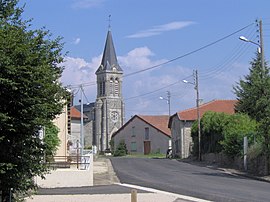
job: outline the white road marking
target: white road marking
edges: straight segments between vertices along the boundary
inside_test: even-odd
[[[136,185],[121,183],[114,183],[117,185],[128,187],[132,188],[146,191],[156,193],[168,195],[174,196],[174,197],[186,200],[189,200],[195,202],[210,202],[212,201],[197,198],[184,195],[177,194],[169,192],[159,190],[151,188],[144,187]]]

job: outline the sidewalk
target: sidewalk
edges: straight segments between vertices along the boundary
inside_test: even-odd
[[[98,158],[94,160],[93,168],[93,172],[94,186],[90,187],[73,187],[42,189],[38,191],[37,195],[32,196],[31,198],[27,198],[25,202],[87,202],[91,201],[102,202],[131,202],[131,190],[137,190],[137,202],[189,202],[193,201],[200,202],[206,202],[206,200],[199,199],[182,195],[166,192],[148,188],[125,184],[121,184],[119,180],[113,170],[110,160],[106,158]],[[68,180],[76,180],[76,176],[69,176],[62,179],[68,182]],[[104,193],[105,188],[109,194]]]

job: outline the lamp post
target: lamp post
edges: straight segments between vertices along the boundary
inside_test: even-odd
[[[260,44],[250,40],[243,36],[240,36],[239,39],[245,42],[253,43],[254,44],[258,46],[259,47],[259,51],[258,51],[261,55],[261,66],[263,71],[265,70],[264,57],[264,46],[263,41],[262,26],[262,20],[259,21],[260,37]]]
[[[162,100],[166,100],[168,105],[169,112],[169,116],[170,118],[171,110],[171,106],[170,108],[171,102],[170,104],[171,101],[170,100],[171,96],[170,91],[166,91],[167,95],[167,98],[165,98],[161,96],[159,98]]]
[[[191,84],[195,86],[194,88],[196,91],[196,103],[197,113],[198,129],[198,160],[200,161],[202,160],[201,155],[201,131],[200,118],[199,101],[200,101],[199,96],[199,89],[198,76],[198,72],[196,69],[194,72],[194,83],[192,82],[186,81],[188,80],[183,80],[184,83]]]

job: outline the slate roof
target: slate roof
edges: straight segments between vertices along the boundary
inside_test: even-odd
[[[105,41],[105,46],[102,59],[101,64],[97,71],[96,70],[96,74],[100,72],[107,71],[105,70],[112,71],[114,67],[118,71],[123,71],[119,65],[117,59],[115,50],[112,37],[111,31],[109,30],[107,34],[106,43]]]
[[[136,118],[138,118],[144,122],[150,125],[155,128],[161,132],[165,135],[169,137],[171,137],[171,132],[169,128],[168,127],[169,116],[167,115],[158,115],[154,116],[148,115],[135,115],[127,122],[116,132],[111,136],[113,137],[119,133],[122,130],[131,122]]]
[[[200,111],[200,117],[202,117],[205,112],[210,111],[219,112],[223,112],[227,114],[234,114],[235,112],[235,106],[237,102],[237,100],[214,100],[207,103],[200,105],[199,109]],[[177,114],[180,120],[186,120],[190,121],[197,120],[197,108],[195,107],[190,109],[189,109],[178,112]]]
[[[72,119],[80,119],[81,118],[81,114],[79,110],[77,110],[75,106],[72,106],[70,110],[70,115]],[[85,115],[83,115],[83,118],[85,119],[89,118]]]

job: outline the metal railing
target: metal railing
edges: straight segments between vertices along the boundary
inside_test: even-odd
[[[75,166],[76,166],[77,169],[82,170],[87,170],[89,167],[91,162],[91,158],[93,158],[93,155],[91,150],[88,150],[84,152],[82,156],[77,153],[76,155],[58,156],[54,156],[52,161],[46,162],[49,168],[53,169],[62,168],[71,168]]]

